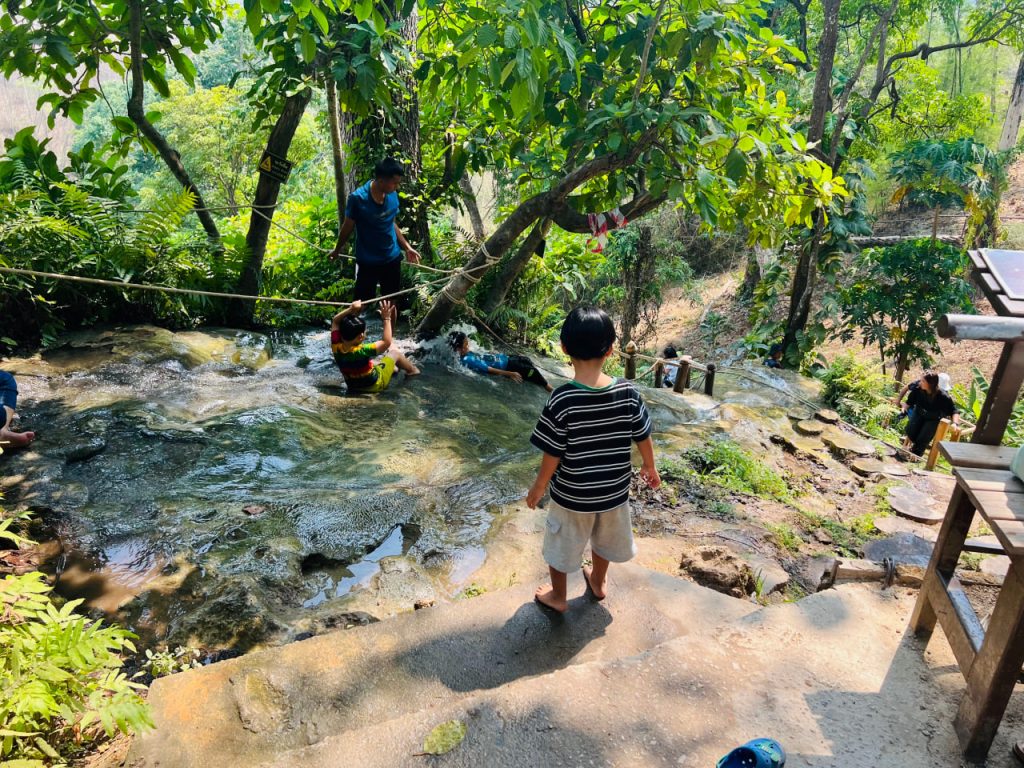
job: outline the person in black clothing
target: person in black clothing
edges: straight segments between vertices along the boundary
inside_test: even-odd
[[[912,408],[905,434],[911,443],[911,451],[920,457],[928,449],[940,421],[944,418],[951,418],[954,424],[959,422],[958,410],[951,397],[939,388],[939,375],[933,372],[928,372],[920,379],[918,388],[911,389],[902,408],[905,413]]]

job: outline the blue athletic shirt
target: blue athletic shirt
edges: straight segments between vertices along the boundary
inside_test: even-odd
[[[470,351],[461,357],[461,363],[476,373],[484,374],[488,374],[488,368],[494,368],[500,370],[507,370],[508,362],[508,356],[500,353],[488,354],[478,354]]]
[[[349,195],[347,202],[345,215],[356,223],[356,242],[355,253],[357,263],[374,264],[388,263],[401,256],[394,228],[396,217],[399,211],[399,199],[396,191],[386,195],[383,204],[378,204],[373,198],[370,191],[371,182],[367,182]]]

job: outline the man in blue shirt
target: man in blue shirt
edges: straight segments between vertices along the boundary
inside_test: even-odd
[[[397,225],[396,218],[399,211],[398,189],[405,172],[403,166],[393,158],[385,158],[375,166],[373,179],[351,193],[347,201],[344,221],[340,229],[336,246],[329,254],[329,259],[336,260],[352,232],[356,233],[355,257],[356,265],[355,300],[364,301],[375,298],[379,284],[382,296],[392,294],[400,290],[401,265],[403,253],[409,262],[415,264],[419,262],[420,255],[408,242]]]

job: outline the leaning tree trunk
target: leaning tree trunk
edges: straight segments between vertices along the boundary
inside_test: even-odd
[[[1024,54],[1022,54],[1011,92],[1010,99],[1003,125],[998,145],[998,150],[1003,151],[1011,148],[1016,145],[1024,112]]]
[[[268,238],[281,184],[268,174],[260,173],[246,239],[247,259],[238,282],[238,293],[245,295],[257,295],[261,287],[262,269]],[[281,112],[267,142],[266,151],[278,157],[285,158],[305,110],[312,96],[312,90],[307,88],[286,98]],[[242,326],[252,325],[255,302],[240,300],[236,301],[232,313],[233,322]]]
[[[130,18],[129,41],[131,60],[130,68],[132,85],[127,107],[128,116],[143,136],[153,144],[161,158],[180,185],[194,196],[196,213],[210,241],[214,243],[217,249],[221,250],[219,230],[198,188],[192,181],[181,160],[180,154],[171,146],[163,135],[147,118],[144,105],[145,82],[143,74],[142,49],[142,7],[141,0],[130,0],[129,7]]]
[[[544,215],[551,215],[555,222],[565,221],[570,231],[588,232],[587,216],[571,211],[566,204],[569,195],[588,181],[634,165],[640,155],[656,138],[656,130],[652,128],[647,131],[627,153],[597,157],[575,168],[559,180],[552,188],[521,203],[476,252],[473,257],[436,295],[430,309],[417,327],[417,336],[422,337],[434,337],[448,320],[457,305],[463,303],[469,290],[493,264],[502,258],[515,241],[531,224]],[[631,212],[653,210],[664,198],[652,198],[647,195],[641,195],[623,210],[624,215],[639,215]]]
[[[481,303],[481,309],[486,316],[492,316],[505,300],[511,287],[543,243],[551,227],[552,222],[548,217],[537,223],[520,245],[515,254],[502,261],[498,268],[498,273]]]
[[[832,89],[831,84],[839,31],[839,11],[842,0],[823,0],[824,24],[819,43],[819,58],[814,85],[812,107],[807,134],[808,143],[820,145],[823,139],[825,118],[830,110]],[[787,358],[796,354],[798,335],[806,328],[815,286],[816,270],[816,260],[821,249],[820,240],[824,232],[820,215],[816,214],[812,236],[812,243],[800,252],[790,293],[790,304],[783,341]]]

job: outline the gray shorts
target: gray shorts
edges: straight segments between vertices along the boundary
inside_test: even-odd
[[[543,556],[548,565],[557,570],[566,573],[575,571],[581,567],[582,559],[588,540],[593,552],[611,562],[625,562],[635,557],[636,551],[632,533],[630,507],[628,502],[611,510],[599,513],[578,513],[567,509],[549,499],[547,509],[548,513],[543,546]]]

